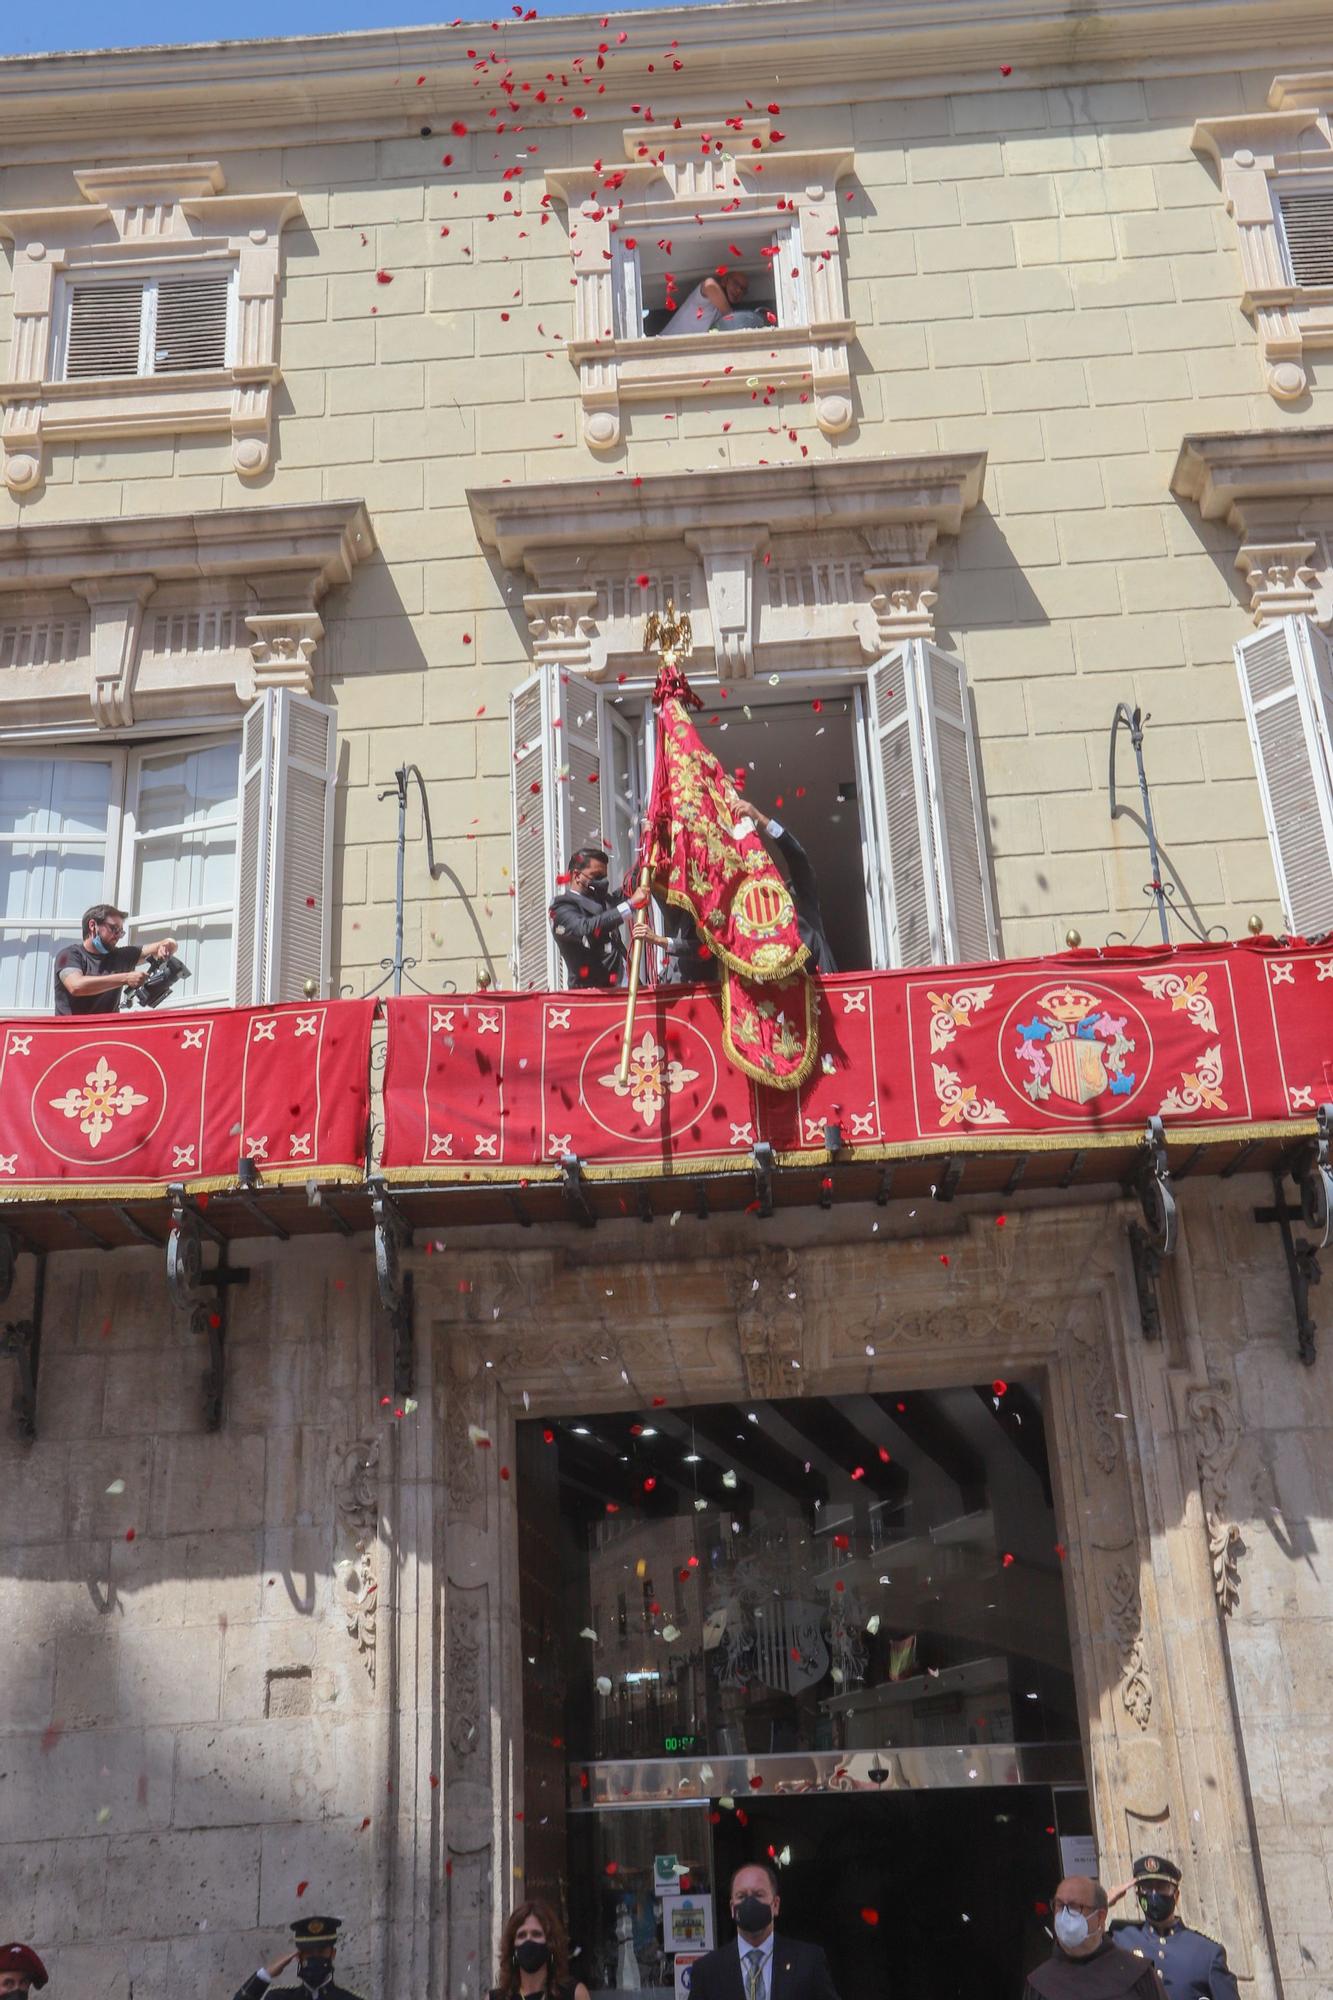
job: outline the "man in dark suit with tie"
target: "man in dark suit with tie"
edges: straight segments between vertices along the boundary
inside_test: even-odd
[[[838,2000],[824,1952],[817,1945],[781,1939],[773,1925],[780,1909],[779,1879],[775,1870],[765,1861],[737,1869],[730,1883],[730,1907],[738,1937],[698,1960],[691,1969],[690,2000]]]

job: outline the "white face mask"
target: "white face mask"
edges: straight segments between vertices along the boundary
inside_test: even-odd
[[[1090,1928],[1086,1917],[1080,1912],[1069,1909],[1062,1909],[1055,1914],[1054,1929],[1058,1944],[1067,1949],[1076,1948],[1087,1941]]]

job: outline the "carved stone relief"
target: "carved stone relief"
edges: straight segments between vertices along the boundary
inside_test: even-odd
[[[454,1586],[449,1593],[446,1668],[448,1739],[455,1759],[462,1763],[473,1757],[481,1740],[482,1618],[488,1594],[485,1588],[467,1592]]]
[[[1153,1690],[1145,1656],[1142,1609],[1137,1581],[1127,1563],[1121,1561],[1104,1577],[1105,1588],[1110,1610],[1110,1624],[1119,1645],[1121,1665],[1119,1691],[1121,1704],[1142,1731],[1147,1729],[1152,1716]]]
[[[334,1567],[340,1606],[348,1634],[354,1640],[372,1684],[375,1680],[377,1659],[379,1465],[380,1439],[360,1439],[352,1443],[343,1452],[334,1489],[337,1524],[337,1541]]]
[[[1226,1517],[1230,1474],[1240,1439],[1239,1419],[1230,1394],[1230,1384],[1191,1392],[1187,1407],[1192,1422],[1215,1594],[1223,1615],[1231,1614],[1239,1599],[1238,1553],[1243,1545],[1240,1528]]]
[[[733,1275],[737,1333],[748,1393],[756,1398],[775,1398],[804,1393],[805,1383],[801,1371],[804,1353],[805,1304],[802,1295],[800,1267],[796,1252],[790,1247],[782,1250],[763,1248],[740,1259]]]

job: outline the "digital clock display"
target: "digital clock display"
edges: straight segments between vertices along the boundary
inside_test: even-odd
[[[666,1754],[692,1754],[698,1747],[698,1736],[693,1734],[664,1736],[663,1749]]]

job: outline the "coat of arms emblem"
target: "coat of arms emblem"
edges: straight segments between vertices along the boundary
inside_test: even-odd
[[[1069,985],[1040,994],[1031,1020],[1015,1020],[1018,1038],[1011,1055],[1028,1072],[1022,1088],[1035,1104],[1057,1097],[1082,1108],[1109,1094],[1112,1099],[1130,1097],[1137,1082],[1136,1072],[1127,1068],[1127,1059],[1138,1047],[1127,1012],[1115,1010],[1101,995]]]

